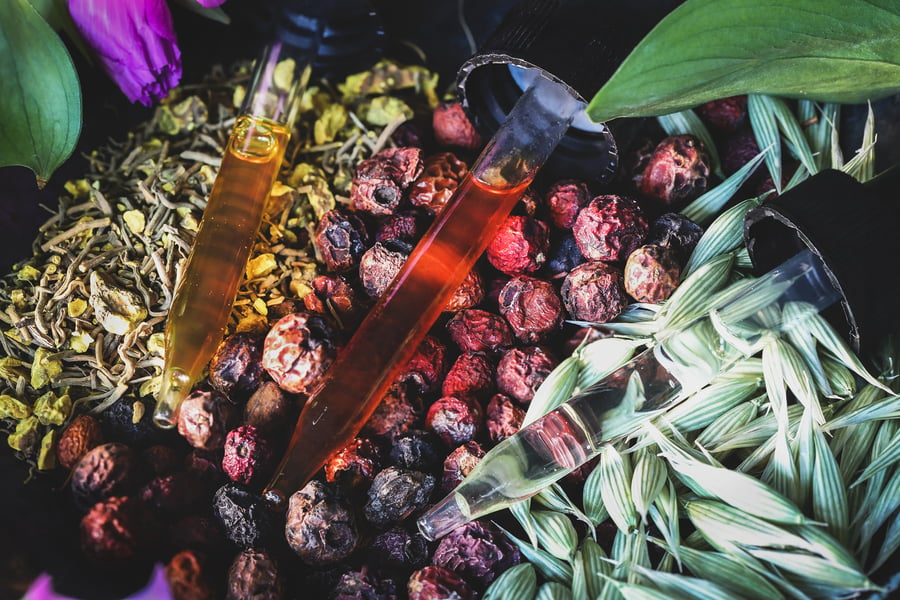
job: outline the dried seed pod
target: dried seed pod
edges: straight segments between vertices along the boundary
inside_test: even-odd
[[[594,323],[604,323],[616,317],[627,305],[628,299],[622,283],[623,276],[621,271],[601,261],[588,261],[572,270],[565,278],[561,290],[563,301],[571,318]]]
[[[461,351],[471,352],[488,351],[494,351],[511,346],[514,342],[514,335],[509,325],[501,316],[479,309],[466,309],[456,313],[446,325],[451,337]]]
[[[461,483],[466,476],[471,472],[484,456],[485,452],[479,443],[474,441],[470,441],[461,445],[448,454],[443,463],[443,467],[441,483],[441,492],[448,493]]]
[[[103,442],[103,436],[100,424],[95,418],[87,414],[83,414],[78,416],[65,428],[60,436],[56,449],[58,462],[65,469],[72,469],[86,453]]]
[[[648,231],[648,226],[638,202],[630,198],[616,195],[604,195],[595,198],[579,212],[573,227],[573,232],[577,245],[587,259],[614,262],[624,261],[632,251],[643,243]]]
[[[456,147],[468,150],[477,150],[482,144],[481,137],[465,113],[459,100],[439,104],[432,113],[432,125],[436,142],[443,146]]]
[[[520,429],[525,416],[525,411],[514,403],[508,396],[501,394],[495,394],[490,400],[486,409],[486,426],[489,439],[493,442],[497,443],[511,436]]]
[[[578,213],[591,199],[590,193],[586,183],[574,180],[562,180],[553,184],[545,195],[544,203],[551,223],[561,229],[571,229],[575,222]]]
[[[481,408],[477,401],[468,397],[461,397],[445,396],[433,403],[429,409],[426,418],[426,428],[436,434],[444,443],[448,447],[455,447],[465,442],[475,439],[480,433],[483,427],[483,416]]]
[[[665,206],[678,206],[699,196],[706,191],[710,172],[710,158],[703,143],[692,135],[687,134],[667,137],[658,144],[651,155],[643,172],[635,178],[638,189],[643,195],[660,200]]]
[[[361,257],[370,244],[369,236],[364,224],[356,215],[346,213],[337,209],[325,213],[316,225],[313,239],[317,254],[322,260],[329,271],[336,272],[345,272],[351,270],[357,266]]]
[[[515,275],[535,272],[543,266],[549,246],[549,228],[544,222],[528,216],[515,215],[508,217],[489,244],[486,251],[486,255],[489,262],[494,268],[508,275]]]
[[[443,396],[472,397],[486,397],[492,390],[494,383],[494,362],[483,353],[463,353],[456,360],[448,372],[443,382],[441,392]]]
[[[467,164],[450,152],[442,152],[425,158],[423,171],[413,184],[410,190],[409,199],[414,206],[422,207],[434,214],[439,214],[455,192],[459,184],[468,172]]]
[[[363,288],[372,299],[380,297],[387,289],[408,258],[411,252],[411,248],[408,244],[397,240],[390,242],[377,242],[362,255],[359,267],[359,275]]]
[[[146,548],[148,537],[144,529],[144,514],[137,499],[121,496],[108,498],[93,505],[81,520],[80,525],[82,551],[89,560],[98,564],[120,564],[136,557]]]
[[[562,328],[564,313],[562,299],[553,284],[547,281],[525,276],[518,276],[512,278],[501,290],[498,299],[500,312],[510,325],[517,338],[522,342],[531,343],[543,341]]]
[[[209,364],[208,373],[209,380],[214,388],[234,401],[244,401],[258,388],[265,373],[261,363],[262,353],[263,337],[257,333],[247,332],[237,332],[225,337],[221,343]]]
[[[430,474],[394,467],[388,467],[377,474],[368,492],[368,499],[363,510],[367,520],[378,527],[386,527],[402,520],[426,506],[430,499],[435,486],[435,478]]]
[[[331,326],[321,316],[305,312],[297,312],[284,317],[274,324],[264,340],[262,365],[272,378],[285,390],[292,393],[312,393],[336,357],[335,334]]]
[[[214,390],[196,389],[182,403],[179,411],[178,422],[178,431],[192,447],[208,450],[214,450],[221,449],[224,445],[226,434],[234,425],[238,416],[238,412],[235,406],[222,394]]]
[[[234,558],[228,570],[225,599],[230,600],[281,600],[286,596],[284,578],[278,563],[265,549],[245,549]]]
[[[496,374],[497,390],[514,399],[521,404],[525,405],[529,404],[536,391],[550,373],[558,364],[557,358],[548,350],[540,346],[529,346],[521,348],[513,348],[505,353],[498,364]]]
[[[482,586],[487,586],[508,568],[521,562],[521,555],[517,547],[510,542],[491,525],[477,521],[472,521],[451,532],[440,541],[432,559],[433,564],[455,572],[469,581],[473,581]]]
[[[388,148],[361,162],[357,167],[351,184],[350,197],[355,209],[379,216],[393,214],[403,199],[404,193],[422,172],[422,149],[414,147]]]
[[[127,493],[131,489],[136,462],[136,456],[129,446],[119,443],[106,443],[91,449],[82,457],[73,469],[70,484],[75,504],[84,510],[101,501],[112,496]]]
[[[321,566],[339,562],[351,554],[358,544],[359,536],[353,511],[335,494],[331,487],[317,480],[313,480],[290,497],[286,519],[285,532],[287,541],[296,554],[308,565]]]
[[[661,303],[667,299],[678,286],[680,275],[680,268],[672,253],[662,246],[654,245],[644,245],[633,252],[629,257],[624,270],[624,285],[626,292],[639,302],[655,303]]]

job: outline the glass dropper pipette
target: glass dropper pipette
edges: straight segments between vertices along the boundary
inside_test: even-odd
[[[451,296],[464,279],[534,177],[564,135],[576,113],[583,111],[586,105],[562,85],[540,75],[521,96],[498,131],[489,142],[447,205],[420,241],[395,279],[366,317],[302,410],[288,449],[264,495],[275,505],[284,505],[288,497],[306,484],[334,453],[352,441],[419,346]]]
[[[841,295],[831,282],[822,261],[809,250],[804,250],[747,286],[743,284],[706,316],[644,351],[609,376],[501,442],[487,453],[458,487],[418,520],[419,529],[426,538],[435,540],[466,523],[530,497],[599,454],[603,445],[636,431],[642,422],[663,410],[670,408],[711,381],[741,358],[755,354],[770,340],[793,327],[801,327],[805,317],[823,310],[840,299]],[[700,356],[695,352],[684,352],[697,337],[697,329],[705,329],[718,335],[719,345]]]

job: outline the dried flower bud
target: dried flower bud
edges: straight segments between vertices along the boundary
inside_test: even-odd
[[[710,159],[705,147],[698,138],[688,134],[667,137],[657,145],[644,170],[635,180],[639,191],[647,196],[660,200],[667,206],[675,206],[697,197],[706,191],[710,172]]]
[[[644,245],[633,252],[629,257],[624,270],[624,285],[626,292],[632,296],[636,301],[659,304],[666,300],[678,286],[680,274],[680,268],[672,253],[662,246],[654,245]]]
[[[335,209],[324,214],[316,225],[314,235],[314,243],[317,253],[321,258],[328,270],[334,272],[346,272],[356,267],[361,257],[370,244],[369,236],[364,224],[357,216]]]
[[[529,403],[537,390],[549,374],[558,365],[558,360],[547,350],[540,346],[529,346],[521,348],[514,348],[505,353],[498,364],[496,375],[497,388],[500,392],[509,396],[525,406]]]
[[[71,478],[71,488],[76,505],[85,510],[96,503],[112,496],[127,493],[130,489],[136,464],[136,457],[130,447],[120,443],[106,443],[91,449],[81,458],[74,468]]]
[[[460,484],[467,475],[471,472],[484,456],[485,452],[479,443],[472,440],[461,445],[448,454],[444,461],[441,482],[441,489],[442,493],[448,493]]]
[[[571,229],[575,222],[578,212],[590,201],[591,197],[586,183],[573,180],[563,180],[553,184],[545,196],[545,203],[551,223],[561,229]]]
[[[335,334],[331,326],[320,316],[304,312],[297,312],[286,316],[275,323],[265,338],[263,350],[263,366],[272,378],[285,390],[292,393],[312,393],[336,357]]]
[[[510,325],[516,336],[521,342],[532,343],[542,341],[562,328],[564,313],[562,299],[551,282],[525,276],[518,276],[512,278],[501,290],[498,300],[500,312]]]
[[[261,363],[263,338],[259,334],[248,332],[239,332],[226,336],[219,346],[209,365],[208,376],[213,387],[234,401],[244,401],[259,385],[265,373]]]
[[[57,458],[60,465],[66,469],[70,469],[75,466],[82,457],[90,450],[103,442],[102,430],[98,421],[93,417],[87,414],[83,414],[76,417],[63,431],[57,444]]]
[[[467,352],[494,351],[511,346],[514,342],[514,337],[509,325],[500,315],[493,314],[481,309],[468,309],[457,312],[448,322],[446,326],[453,340],[461,350]]]
[[[443,146],[462,148],[468,150],[477,150],[482,144],[481,137],[465,113],[459,101],[440,103],[432,113],[432,124],[436,142]]]
[[[423,168],[421,148],[407,147],[405,148],[388,148],[363,161],[357,166],[351,186],[350,197],[355,209],[375,215],[387,215],[393,213],[399,205],[407,188],[421,173]]]
[[[492,360],[482,353],[462,353],[451,367],[443,382],[441,391],[443,396],[474,397],[485,397],[490,394],[494,383],[494,365]]]
[[[439,214],[455,192],[459,184],[468,172],[467,164],[450,152],[442,152],[425,158],[423,172],[413,184],[410,191],[410,201],[413,205],[425,208],[434,214]]]
[[[569,314],[573,319],[596,323],[604,323],[618,316],[628,303],[627,296],[622,283],[623,276],[621,271],[601,261],[589,261],[573,269],[565,278],[561,290],[563,301]]]
[[[385,527],[401,521],[422,508],[429,502],[435,486],[435,480],[432,475],[395,467],[388,467],[377,474],[368,492],[368,499],[364,508],[366,518],[377,527]]]
[[[514,215],[508,217],[488,246],[486,251],[487,259],[494,268],[508,275],[515,275],[534,272],[540,269],[546,260],[546,256],[549,246],[549,228],[544,222],[528,216]]]
[[[314,479],[290,497],[286,520],[285,533],[288,543],[297,555],[308,565],[319,566],[336,563],[350,555],[357,546],[359,536],[353,511],[338,498],[329,486]]]
[[[615,262],[624,261],[631,252],[643,243],[648,231],[648,226],[638,202],[630,198],[614,195],[597,196],[578,213],[573,229],[576,242],[583,255],[588,259]]]
[[[208,450],[215,450],[223,447],[226,434],[233,426],[237,419],[237,409],[226,397],[217,391],[198,389],[193,392],[183,401],[179,411],[178,424],[178,431],[188,442],[191,446]]]
[[[359,267],[360,280],[365,291],[372,298],[378,298],[385,292],[410,255],[411,247],[404,243],[396,240],[392,242],[377,242],[368,250],[362,256]]]

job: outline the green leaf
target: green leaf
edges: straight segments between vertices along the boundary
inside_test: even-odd
[[[847,103],[858,103],[896,93],[900,79],[900,7],[894,0],[794,0],[790,2],[747,0],[689,0],[664,18],[637,46],[593,98],[586,112],[597,123],[624,116],[654,116],[676,112],[711,100],[744,93],[760,93]]]
[[[70,56],[59,37],[26,0],[12,0],[0,3],[0,166],[22,165],[35,172],[39,187],[43,185],[56,169],[70,156],[76,145],[81,130],[81,92],[76,72]]]

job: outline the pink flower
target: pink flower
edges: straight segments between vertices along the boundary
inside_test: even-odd
[[[69,11],[79,31],[101,60],[104,69],[132,102],[139,101],[146,106],[165,96],[170,89],[179,83],[182,74],[181,57],[173,27],[172,17],[165,0],[69,0]],[[205,4],[211,4],[217,0],[205,0]]]

